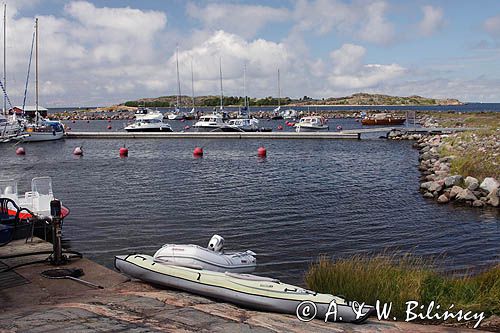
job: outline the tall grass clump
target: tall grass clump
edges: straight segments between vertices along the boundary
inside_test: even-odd
[[[450,305],[454,303],[454,309],[459,309],[483,312],[488,316],[494,314],[500,314],[500,264],[486,272],[473,276],[452,277],[440,275],[433,270],[435,263],[425,264],[422,258],[407,256],[400,257],[383,255],[371,256],[356,255],[349,258],[333,261],[325,257],[320,257],[318,261],[311,265],[305,276],[306,287],[319,292],[345,296],[348,299],[373,305],[379,300],[382,304],[392,302],[391,314],[400,319],[404,319],[406,315],[406,302],[411,300],[427,305],[432,301],[441,305],[441,309],[448,309]]]

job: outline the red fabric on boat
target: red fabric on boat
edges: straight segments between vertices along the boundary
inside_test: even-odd
[[[26,212],[27,211],[22,211],[19,216],[20,218],[20,219],[24,220],[30,218],[31,216],[32,215]],[[61,207],[62,218],[64,218],[69,215],[69,211],[70,212],[68,208],[64,206]],[[10,210],[8,211],[9,215],[14,216],[16,215],[16,211],[14,210]]]

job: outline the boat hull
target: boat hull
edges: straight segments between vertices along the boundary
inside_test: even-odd
[[[50,141],[62,139],[64,136],[64,132],[60,131],[55,131],[51,132],[27,132],[28,136],[23,137],[22,141],[29,142],[35,142]]]
[[[358,318],[351,305],[343,299],[332,295],[320,294],[294,286],[285,284],[273,279],[259,277],[251,275],[227,274],[165,265],[155,262],[152,257],[145,255],[128,255],[124,256],[116,256],[114,265],[117,270],[131,277],[153,284],[182,290],[211,298],[217,299],[251,309],[289,314],[295,314],[299,305],[304,301],[313,302],[317,310],[317,318],[325,318],[332,301],[337,303],[337,321],[360,323],[366,320],[374,313],[374,308],[370,306],[364,306],[361,310],[362,315]]]
[[[362,125],[399,125],[403,124],[406,120],[406,119],[402,118],[398,118],[378,119],[374,119],[366,118],[361,120]]]
[[[316,127],[300,126],[296,126],[295,128],[296,132],[315,132],[324,131],[328,131],[329,127],[328,126]]]
[[[169,127],[164,127],[148,128],[142,127],[144,128],[126,128],[124,129],[128,132],[173,132],[173,130]]]

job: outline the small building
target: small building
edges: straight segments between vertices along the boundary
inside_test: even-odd
[[[24,112],[26,116],[30,118],[33,118],[37,115],[35,114],[37,109],[36,106],[25,106],[24,108]],[[23,110],[22,106],[14,106],[13,108],[9,110],[9,114],[11,114],[15,113],[19,115],[23,114]],[[38,106],[38,111],[41,116],[45,118],[47,115],[48,109],[44,108],[45,107]]]

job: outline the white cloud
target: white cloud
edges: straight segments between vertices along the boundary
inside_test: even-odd
[[[359,45],[345,44],[339,49],[330,53],[333,65],[332,71],[327,80],[335,87],[341,87],[345,89],[359,89],[377,86],[399,77],[405,73],[406,69],[397,64],[384,65],[378,64],[363,64],[363,59],[367,49]]]
[[[259,5],[242,5],[236,4],[208,3],[205,7],[201,7],[193,3],[188,3],[187,8],[188,15],[203,22],[206,28],[217,30],[222,30],[233,33],[248,38],[252,37],[265,26],[269,23],[285,21],[289,15],[289,11],[284,8],[277,8]]]
[[[427,36],[431,35],[442,27],[444,22],[443,19],[444,15],[443,14],[443,9],[439,8],[428,5],[422,7],[423,17],[418,26],[419,30],[422,35]]]
[[[324,35],[333,31],[344,36],[346,35],[357,38],[361,40],[379,44],[387,44],[392,42],[394,38],[394,28],[392,24],[386,20],[385,16],[389,5],[384,1],[355,1],[351,3],[346,3],[340,0],[298,0],[296,3],[293,17],[296,22],[295,29],[299,31],[312,31],[320,35]]]

